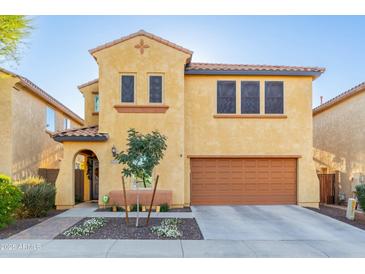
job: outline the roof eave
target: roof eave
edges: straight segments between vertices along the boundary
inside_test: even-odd
[[[187,69],[189,70],[185,70],[185,75],[267,75],[288,76],[310,76],[316,79],[324,72],[321,71],[287,71],[279,70],[281,71],[271,70],[213,70],[195,69],[191,70]]]
[[[95,53],[105,49],[107,49],[116,45],[120,43],[134,38],[139,36],[143,36],[150,39],[154,40],[160,43],[175,49],[189,55],[189,56],[186,61],[187,64],[190,63],[193,53],[194,52],[190,50],[171,42],[165,39],[143,30],[139,31],[131,34],[101,45],[87,51],[95,58],[93,59],[97,60]]]
[[[105,136],[55,136],[52,138],[56,141],[61,143],[66,142],[104,142],[108,140],[108,135],[103,135]]]
[[[313,116],[314,116],[327,110],[337,105],[342,103],[351,98],[357,95],[362,92],[365,92],[365,83],[361,83],[353,88],[340,94],[328,101],[317,107],[313,109]]]

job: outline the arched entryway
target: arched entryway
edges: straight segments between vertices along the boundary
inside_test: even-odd
[[[75,200],[75,204],[86,201],[97,201],[99,197],[99,161],[95,153],[90,150],[86,149],[82,150],[75,154],[74,161],[74,174]]]

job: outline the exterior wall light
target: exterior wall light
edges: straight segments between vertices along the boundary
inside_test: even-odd
[[[114,144],[112,147],[112,154],[114,158],[117,156],[117,150]]]

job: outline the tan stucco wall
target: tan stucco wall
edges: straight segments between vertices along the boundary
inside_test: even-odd
[[[298,203],[303,205],[308,204],[315,205],[319,200],[318,181],[312,159],[312,79],[308,77],[239,76],[185,76],[185,149],[186,155],[297,155],[301,156],[298,161]],[[264,93],[265,81],[284,81],[284,114],[288,115],[286,119],[263,119],[245,118],[219,119],[212,117],[216,112],[216,98],[217,80],[236,80],[236,100],[237,113],[240,113],[240,81],[246,80],[260,81],[260,103],[261,113],[264,113]],[[189,202],[190,185],[189,180],[190,167],[189,159],[185,158],[185,202]]]
[[[4,172],[16,179],[38,174],[38,168],[58,168],[62,157],[63,149],[63,145],[53,140],[46,131],[46,112],[47,102],[36,96],[30,91],[18,83],[19,79],[12,77],[0,78],[0,86],[1,94],[7,96],[1,96],[1,100],[5,100],[0,107],[0,115],[3,113],[1,121],[4,125],[1,124],[1,148],[2,154],[0,168],[0,172]],[[64,122],[64,118],[69,118],[71,122],[71,127],[79,127],[80,124],[65,114],[52,107],[55,111],[56,115],[56,130],[63,130]]]
[[[80,90],[84,97],[84,100],[85,126],[90,126],[97,125],[99,117],[94,112],[94,98],[96,94],[94,94],[94,92],[98,92],[98,83],[94,83],[94,84],[89,85],[80,89]]]
[[[322,173],[322,168],[327,168],[329,173],[339,172],[339,192],[345,193],[348,197],[352,197],[351,184],[351,180],[355,173],[360,173],[365,174],[365,92],[362,92],[324,111],[314,115],[314,158],[318,172]]]
[[[109,134],[109,140],[103,143],[89,142],[64,142],[65,152],[57,182],[57,206],[62,207],[74,206],[73,159],[78,152],[85,149],[90,149],[98,156],[100,169],[99,197],[112,190],[121,189],[121,166],[113,162],[111,149],[114,144],[119,151],[125,149],[127,130],[132,127],[143,133],[158,130],[168,138],[168,148],[164,158],[155,173],[160,175],[159,189],[173,189],[173,205],[179,206],[190,203],[190,171],[188,155],[300,155],[298,162],[298,204],[318,207],[319,197],[319,187],[313,161],[312,138],[312,77],[269,77],[259,76],[253,77],[203,76],[184,76],[184,66],[188,55],[143,36],[145,44],[150,46],[142,55],[134,46],[139,43],[141,37],[136,37],[94,54],[99,66],[99,94],[100,98],[99,131]],[[264,80],[284,80],[285,108],[286,119],[215,119],[216,81],[225,79],[244,80],[260,80],[263,95]],[[148,73],[164,74],[164,104],[170,106],[166,113],[119,113],[112,107],[120,103],[120,78],[123,73],[136,75],[136,105],[148,105]],[[237,84],[237,106],[239,110],[239,89],[241,85]],[[91,106],[85,106],[86,110]]]
[[[153,130],[158,130],[168,138],[168,149],[162,162],[156,169],[155,173],[160,175],[159,189],[172,189],[174,204],[182,205],[184,201],[184,102],[184,66],[188,55],[143,36],[144,42],[151,47],[142,54],[133,46],[138,44],[141,38],[137,37],[96,54],[99,67],[99,92],[100,100],[99,131],[109,133],[110,139],[105,143],[100,144],[80,143],[64,143],[65,151],[73,151],[62,162],[61,173],[58,178],[59,185],[73,177],[69,160],[75,153],[83,148],[98,149],[94,152],[98,156],[100,168],[99,182],[100,180],[99,196],[107,194],[112,190],[121,189],[121,165],[112,163],[113,159],[111,149],[114,144],[118,150],[124,150],[127,136],[127,130],[132,127],[141,132],[149,132]],[[119,113],[112,107],[120,102],[120,78],[122,73],[134,73],[136,77],[136,101],[138,105],[148,104],[148,73],[158,73],[164,75],[164,103],[170,107],[165,114],[158,113],[154,114]],[[72,191],[68,190],[68,194],[59,191],[58,203],[67,200],[67,206],[74,198],[66,196]],[[67,168],[68,172],[63,171],[63,164],[68,161]]]
[[[1,153],[0,162],[0,172],[11,176],[12,158],[12,103],[12,98],[13,86],[18,80],[5,74],[0,72],[0,127],[0,149]]]

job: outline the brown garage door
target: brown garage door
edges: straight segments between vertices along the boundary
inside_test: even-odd
[[[296,172],[296,159],[272,158],[191,158],[191,205],[250,204],[296,204]]]

